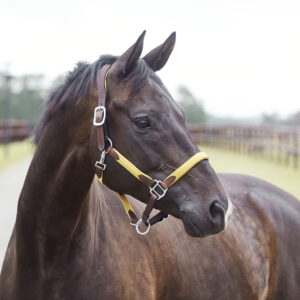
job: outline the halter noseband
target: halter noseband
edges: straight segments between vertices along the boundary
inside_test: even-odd
[[[100,182],[103,183],[103,172],[106,168],[105,159],[107,153],[136,178],[149,187],[150,197],[141,219],[138,219],[129,201],[125,195],[117,193],[130,220],[130,224],[136,227],[136,230],[139,234],[144,235],[148,233],[152,225],[163,220],[168,217],[168,214],[162,211],[153,217],[149,219],[150,214],[154,207],[156,201],[160,200],[166,195],[168,188],[174,184],[194,166],[203,160],[208,159],[208,156],[203,152],[199,152],[191,157],[173,172],[162,181],[157,179],[154,179],[140,170],[113,147],[112,141],[109,139],[105,121],[106,121],[106,97],[107,89],[106,85],[108,72],[111,65],[108,64],[99,69],[97,76],[98,98],[98,105],[94,111],[94,117],[93,124],[96,128],[97,133],[98,147],[101,153],[100,160],[95,163],[97,177]],[[139,228],[142,222],[148,228],[142,233]],[[110,144],[106,147],[105,143],[109,143]]]

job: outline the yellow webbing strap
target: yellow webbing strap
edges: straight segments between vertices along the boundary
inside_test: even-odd
[[[102,184],[103,184],[103,173],[102,171],[102,176],[100,178],[97,176],[98,181]]]
[[[120,159],[116,159],[116,161],[132,174],[135,177],[139,180],[141,181],[139,177],[139,175],[142,175],[150,179],[150,180],[154,180],[151,177],[144,173],[140,170],[127,159],[120,153],[114,148],[112,149],[118,154],[119,158]]]
[[[130,211],[134,212],[134,211],[129,201],[126,196],[127,195],[116,193],[118,196],[120,200],[123,205],[124,209],[130,220],[131,220],[131,218],[129,212]],[[98,180],[101,184],[105,184],[103,182],[103,173],[102,171],[102,175],[99,179],[99,177],[97,177]]]
[[[109,69],[108,69],[105,75],[104,81],[105,91],[107,91],[107,78],[109,71]]]
[[[129,218],[130,219],[131,219],[129,213],[129,211],[135,212],[134,211],[129,201],[125,195],[117,193],[118,196],[123,205],[126,212]]]
[[[203,152],[199,152],[197,153],[191,157],[179,167],[164,180],[165,181],[169,178],[173,176],[175,177],[175,180],[169,186],[173,185],[176,182],[183,176],[194,166],[201,161],[208,158],[207,154]]]

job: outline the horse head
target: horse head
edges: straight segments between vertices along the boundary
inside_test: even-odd
[[[107,98],[107,110],[106,127],[114,147],[143,172],[149,174],[152,178],[163,179],[192,156],[200,150],[192,141],[185,120],[185,116],[183,110],[174,100],[156,73],[165,65],[174,47],[176,34],[172,33],[166,41],[141,59],[145,31],[136,42],[123,54],[115,59],[111,66],[106,78]],[[216,174],[207,160],[203,160],[195,166],[170,188],[164,198],[156,202],[155,207],[182,220],[186,231],[190,236],[202,237],[218,233],[225,228],[230,208],[230,202]],[[116,192],[133,196],[146,204],[149,197],[149,190],[146,186],[131,175],[110,157],[106,157],[107,166],[104,172],[103,183]],[[94,131],[91,143],[92,147],[93,159],[99,159],[99,152],[96,146],[97,135]]]

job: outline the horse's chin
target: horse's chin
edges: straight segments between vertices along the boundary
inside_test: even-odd
[[[197,237],[202,238],[215,235],[221,232],[225,229],[225,227],[219,228],[211,228],[213,227],[206,228],[197,223],[191,222],[191,220],[187,218],[183,218],[182,220],[184,227],[185,230],[188,235],[192,237]]]

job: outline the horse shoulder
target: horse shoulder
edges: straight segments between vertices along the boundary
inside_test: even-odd
[[[282,299],[286,297],[289,299],[297,299],[300,279],[300,262],[297,258],[300,252],[300,202],[294,197],[287,192],[267,182],[254,177],[244,175],[232,174],[221,174],[220,177],[225,187],[232,198],[235,208],[235,212],[233,216],[233,223],[240,217],[243,221],[245,229],[244,230],[248,237],[248,248],[250,249],[256,245],[263,250],[264,255],[257,256],[257,262],[266,266],[268,280],[267,281],[268,294],[272,296],[272,299]]]

